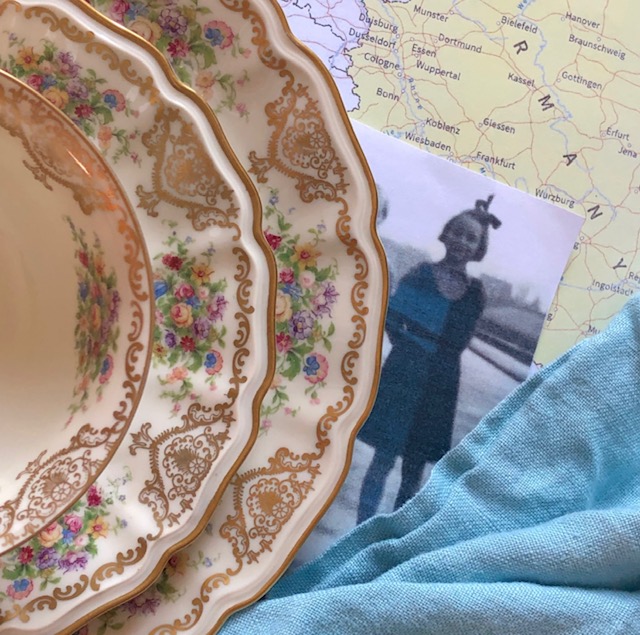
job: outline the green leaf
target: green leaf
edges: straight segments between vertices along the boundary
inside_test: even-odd
[[[12,570],[4,568],[2,576],[5,579],[11,580],[15,580],[19,578],[23,577],[17,568]]]
[[[188,368],[194,373],[198,371],[202,367],[203,363],[203,356],[197,352],[195,350],[192,354],[192,361]]]
[[[327,331],[326,335],[327,337],[331,337],[335,332],[335,327],[334,323],[331,323]]]
[[[320,282],[324,281],[331,276],[332,272],[332,268],[333,267],[329,266],[327,267],[322,269],[318,271],[316,275],[316,279],[319,283]]]
[[[301,369],[301,360],[294,352],[290,351],[287,355],[287,359],[288,367],[283,370],[281,374],[287,378],[292,380],[300,373]]]
[[[188,69],[183,66],[173,67],[180,80],[185,84],[190,85],[191,81],[191,77]]]
[[[217,64],[217,61],[213,47],[206,45],[204,52],[203,50],[204,66],[205,69]]]

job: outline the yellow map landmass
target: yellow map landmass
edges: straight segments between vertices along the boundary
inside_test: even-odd
[[[580,340],[601,330],[640,285],[640,40],[636,33],[640,18],[640,3],[523,0],[519,2],[463,0],[411,0],[407,2],[366,0],[361,17],[364,35],[350,52],[354,63],[350,70],[361,105],[349,115],[375,128],[581,214],[586,220],[548,317],[534,360],[545,365]]]

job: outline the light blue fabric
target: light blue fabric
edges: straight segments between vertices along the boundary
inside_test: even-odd
[[[221,631],[225,635],[362,634],[515,635],[640,634],[640,298],[633,298],[604,333],[582,343],[525,383],[488,415],[468,437],[437,464],[425,489],[396,513],[373,518],[351,532],[315,562],[282,579],[265,600],[233,615]]]

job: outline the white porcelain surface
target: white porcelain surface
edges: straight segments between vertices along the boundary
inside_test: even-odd
[[[110,32],[77,7],[52,0],[18,2],[0,2],[0,63],[69,116],[108,162],[134,207],[150,259],[155,306],[152,325],[153,353],[139,407],[125,440],[97,481],[68,513],[58,518],[25,545],[3,555],[0,565],[0,632],[52,633],[64,630],[153,581],[172,552],[200,531],[228,481],[258,433],[258,408],[272,377],[273,305],[270,296],[274,280],[273,263],[260,228],[260,203],[252,184],[228,148],[215,120],[199,107],[185,88],[178,89],[169,81],[159,61],[128,40]]]
[[[0,73],[0,190],[2,197],[0,236],[0,295],[6,300],[0,324],[0,466],[0,553],[33,535],[69,507],[86,491],[118,447],[131,421],[151,353],[150,328],[152,309],[150,267],[144,256],[141,236],[128,201],[101,156],[66,118],[45,99],[7,74]],[[133,366],[128,356],[134,349],[139,360]]]
[[[375,202],[374,185],[328,72],[290,37],[279,8],[268,0],[180,0],[173,2],[150,0],[124,11],[117,0],[92,0],[92,5],[152,41],[170,60],[177,75],[202,95],[217,114],[232,145],[257,185],[263,202],[263,226],[278,265],[278,291],[276,299],[276,377],[262,404],[260,436],[216,509],[207,530],[191,546],[173,557],[157,584],[147,592],[90,623],[88,633],[209,633],[216,629],[229,612],[261,596],[283,570],[345,478],[358,426],[369,413],[377,383],[384,308],[387,294],[385,260],[374,233]]]

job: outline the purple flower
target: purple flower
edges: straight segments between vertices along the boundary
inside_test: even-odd
[[[228,304],[228,303],[222,294],[217,294],[212,300],[207,307],[207,311],[209,319],[213,322],[222,319],[225,310]]]
[[[79,291],[80,299],[84,301],[88,297],[89,289],[87,282],[84,281],[79,283]]]
[[[175,347],[177,343],[177,339],[175,333],[168,331],[170,332],[166,332],[165,337],[165,343],[169,348],[173,348]]]
[[[207,339],[209,335],[211,327],[211,323],[207,318],[203,317],[199,317],[194,321],[193,326],[193,330],[196,338],[201,339]]]
[[[331,315],[331,307],[336,301],[339,294],[336,290],[334,284],[330,282],[325,282],[312,300],[312,302],[316,315]]]
[[[289,329],[292,336],[299,340],[307,339],[312,333],[315,323],[313,315],[308,310],[302,310],[294,313],[289,322]]]
[[[187,32],[188,22],[187,18],[181,14],[179,9],[175,7],[167,7],[161,11],[157,21],[163,30],[174,36],[179,36]]]
[[[59,557],[57,551],[52,547],[42,549],[37,555],[36,560],[36,565],[38,569],[42,570],[54,567],[58,564]]]
[[[89,91],[86,85],[83,81],[76,77],[75,77],[69,81],[66,88],[67,92],[71,98],[75,100],[82,101],[88,99],[89,95]]]
[[[79,74],[80,67],[75,61],[73,55],[69,52],[61,51],[63,52],[59,52],[57,57],[60,70],[64,75],[71,77],[75,77]]]
[[[140,596],[125,603],[123,607],[128,610],[131,616],[141,613],[143,615],[155,614],[160,604],[160,600],[157,598],[151,598],[149,597],[145,598]]]
[[[75,552],[70,551],[63,557],[59,561],[59,566],[64,572],[68,572],[84,570],[88,562],[88,555],[85,551]]]

